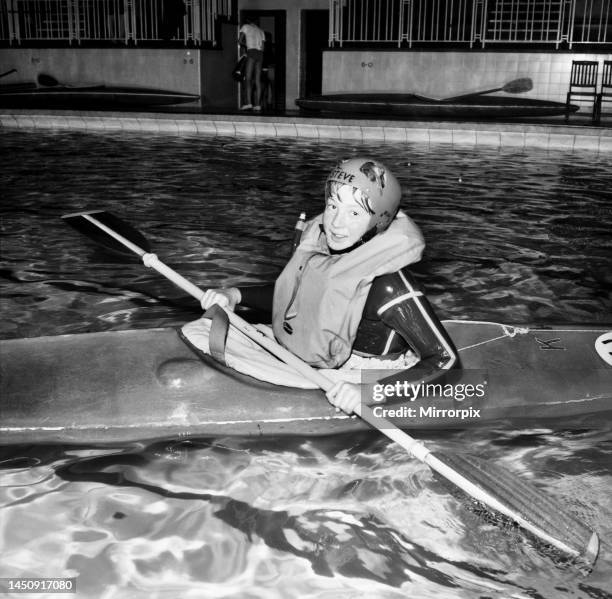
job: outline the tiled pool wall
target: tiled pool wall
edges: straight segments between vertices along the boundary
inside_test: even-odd
[[[37,112],[4,109],[0,113],[0,126],[4,128],[65,129],[93,131],[139,131],[143,132],[216,136],[300,138],[387,142],[393,143],[450,144],[461,146],[476,146],[549,149],[554,150],[577,151],[612,152],[612,128],[577,125],[479,122],[435,122],[364,120],[313,119],[308,118],[235,115],[230,116],[204,115],[124,113],[82,113],[45,111]]]

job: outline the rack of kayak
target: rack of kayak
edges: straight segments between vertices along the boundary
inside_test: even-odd
[[[190,93],[145,87],[97,84],[74,85],[60,82],[50,75],[40,74],[36,82],[30,81],[0,84],[0,107],[29,108],[114,109],[127,109],[131,107],[172,105],[193,102],[199,100],[199,95]]]
[[[530,91],[534,87],[531,78],[517,78],[499,87],[442,98],[427,97],[420,93],[388,92],[339,92],[322,95],[309,96],[296,99],[297,106],[308,112],[332,112],[337,114],[358,115],[375,115],[413,118],[488,119],[519,118],[533,118],[560,115],[568,115],[579,110],[577,105],[533,98],[520,98],[504,95],[488,95],[499,91],[505,94],[518,94]]]

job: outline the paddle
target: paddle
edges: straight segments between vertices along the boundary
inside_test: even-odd
[[[98,89],[104,89],[106,85],[99,83],[82,83],[77,85],[60,82],[52,76],[44,73],[40,73],[37,78],[38,84],[45,87],[58,87],[60,92],[64,89],[79,91]]]
[[[500,87],[486,90],[478,92],[474,92],[446,98],[445,98],[440,101],[450,102],[492,93],[500,91],[513,94],[522,93],[531,90],[533,87],[532,79],[528,78],[520,78],[511,81]]]
[[[60,86],[60,83],[57,79],[50,75],[44,73],[40,73],[37,78],[38,83],[43,86],[50,87]]]
[[[598,556],[599,542],[597,534],[573,516],[566,513],[561,505],[530,484],[497,466],[475,458],[433,453],[422,444],[383,418],[377,418],[369,406],[363,404],[357,412],[361,418],[406,449],[409,453],[466,493],[489,508],[506,516],[537,537],[578,561],[583,567],[592,568]],[[115,250],[123,246],[140,257],[146,266],[153,268],[200,301],[205,292],[161,262],[156,255],[148,251],[148,244],[141,233],[111,214],[101,211],[62,216],[67,223],[99,243],[105,235],[109,237],[103,244]],[[331,389],[333,382],[238,316],[233,311],[226,310],[230,322],[239,330],[278,358],[292,367],[324,391]]]

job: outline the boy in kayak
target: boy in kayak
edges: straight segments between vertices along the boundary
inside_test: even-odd
[[[432,381],[457,364],[456,350],[423,293],[415,283],[406,267],[420,259],[425,244],[417,226],[399,207],[402,189],[394,175],[380,162],[366,158],[353,158],[339,163],[329,174],[326,184],[326,204],[324,212],[307,223],[298,246],[274,285],[207,290],[201,301],[204,310],[216,304],[233,309],[238,303],[257,309],[272,310],[272,328],[277,341],[311,366],[323,368],[366,368],[402,370],[418,362],[418,372],[401,372],[401,380],[413,383]],[[360,385],[339,381],[326,395],[335,407],[351,414],[362,399]]]

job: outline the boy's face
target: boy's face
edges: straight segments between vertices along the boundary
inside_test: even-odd
[[[339,251],[349,248],[359,241],[371,227],[370,222],[371,216],[365,208],[363,202],[358,202],[354,195],[360,192],[350,185],[342,185],[331,190],[327,198],[323,221],[324,231],[329,248],[335,251]]]

